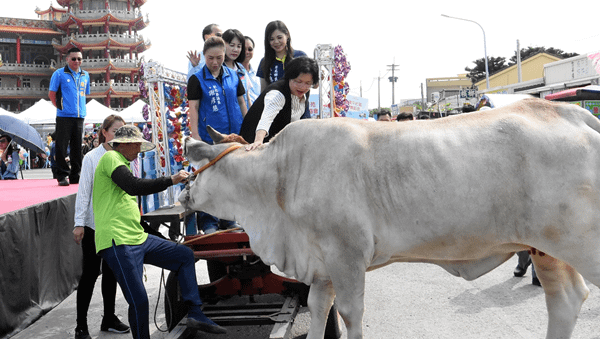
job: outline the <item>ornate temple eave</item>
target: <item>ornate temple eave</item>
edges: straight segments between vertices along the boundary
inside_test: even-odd
[[[110,24],[120,24],[126,26],[130,25],[137,30],[141,30],[147,27],[150,21],[144,21],[143,15],[130,20],[120,19],[111,14],[107,14],[101,17],[93,19],[87,19],[79,18],[71,14],[66,21],[53,21],[56,26],[63,31],[67,32],[69,28],[74,27],[84,26],[91,25],[103,25],[107,22]]]
[[[58,4],[64,7],[67,7],[72,0],[56,0]],[[135,0],[134,2],[134,6],[140,6],[146,3],[148,1],[146,0]]]
[[[131,44],[123,43],[117,41],[111,38],[108,38],[102,41],[93,43],[84,43],[71,39],[67,43],[62,45],[57,41],[53,39],[53,45],[56,50],[64,54],[73,47],[76,47],[82,50],[102,50],[106,48],[114,49],[118,49],[129,50],[133,48],[132,52],[142,53],[143,52],[150,48],[151,44],[147,42],[141,40]]]
[[[51,5],[48,9],[44,10],[40,10],[39,8],[36,8],[35,13],[39,15],[42,15],[54,12],[68,13],[66,9],[56,8]]]

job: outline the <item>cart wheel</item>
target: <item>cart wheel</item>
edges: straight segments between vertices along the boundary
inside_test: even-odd
[[[327,321],[325,331],[324,339],[338,339],[342,337],[342,330],[340,326],[339,315],[335,303],[335,301],[330,310]]]
[[[166,282],[164,306],[165,304],[165,316],[169,332],[174,329],[176,326],[188,313],[188,308],[181,296],[177,274],[174,272],[170,272]]]

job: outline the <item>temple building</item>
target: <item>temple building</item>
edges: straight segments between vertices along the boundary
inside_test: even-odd
[[[52,73],[57,69],[66,65],[65,55],[69,49],[76,47],[82,50],[83,57],[82,68],[90,73],[91,85],[89,99],[96,99],[111,108],[125,108],[132,104],[140,95],[137,82],[140,54],[150,47],[150,42],[145,40],[138,32],[148,26],[148,20],[145,21],[140,8],[147,0],[55,0],[63,8],[35,9],[40,20],[0,18],[0,53],[3,64],[0,68],[0,106],[11,111],[23,111],[41,98],[47,99],[47,90]]]

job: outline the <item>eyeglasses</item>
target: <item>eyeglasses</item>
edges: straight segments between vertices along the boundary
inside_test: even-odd
[[[73,57],[75,58],[71,58],[71,61],[82,61],[82,58],[77,58]]]
[[[6,139],[0,139],[0,143],[8,143],[8,140]]]
[[[305,83],[299,80],[293,79],[292,82],[297,86],[301,88],[309,88],[313,86],[312,82],[310,83]]]

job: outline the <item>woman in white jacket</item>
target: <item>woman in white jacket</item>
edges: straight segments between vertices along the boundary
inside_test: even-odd
[[[77,291],[77,326],[75,332],[75,339],[91,339],[87,325],[87,314],[92,296],[95,283],[100,273],[100,268],[102,264],[102,291],[104,307],[104,315],[100,330],[118,333],[127,333],[130,329],[115,316],[115,301],[117,282],[110,268],[102,261],[100,256],[96,255],[94,218],[92,206],[92,198],[94,175],[99,160],[107,151],[112,149],[108,143],[112,140],[117,129],[125,124],[123,118],[117,115],[110,115],[104,121],[98,133],[100,145],[84,156],[75,207],[75,227],[73,231],[75,242],[82,245],[83,259],[83,270]]]

